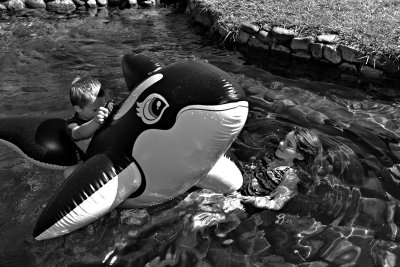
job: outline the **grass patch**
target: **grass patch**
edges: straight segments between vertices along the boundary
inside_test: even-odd
[[[316,36],[322,34],[338,34],[341,43],[352,46],[369,54],[382,54],[389,57],[393,60],[399,61],[400,57],[400,0],[201,0],[203,7],[213,12],[218,12],[220,15],[218,23],[226,26],[233,31],[237,31],[241,22],[249,22],[257,25],[270,27],[279,26],[295,30],[299,36]]]

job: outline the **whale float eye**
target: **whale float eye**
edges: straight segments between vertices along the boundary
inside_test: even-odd
[[[154,93],[146,97],[146,99],[142,102],[138,102],[137,105],[137,115],[141,118],[144,123],[149,124],[153,124],[159,121],[160,120],[165,109],[169,107],[169,105],[165,98],[158,94]]]
[[[149,88],[163,78],[162,74],[158,73],[153,75],[145,80],[134,89],[128,97],[123,103],[116,114],[113,118],[113,120],[117,120],[123,117],[134,106],[138,97]]]

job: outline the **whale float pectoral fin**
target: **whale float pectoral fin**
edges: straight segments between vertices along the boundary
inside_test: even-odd
[[[63,169],[76,164],[80,161],[81,153],[77,147],[66,133],[65,128],[66,123],[64,119],[42,116],[11,116],[13,117],[0,118],[0,143],[6,145],[26,158],[34,164],[41,167],[52,169]]]
[[[162,68],[164,64],[146,56],[142,55],[137,55],[127,54],[123,56],[122,63],[123,72],[127,86],[127,87],[130,92],[139,84],[144,80],[152,75],[156,71]]]
[[[33,235],[36,240],[43,240],[63,235],[78,229],[98,219],[115,208],[139,188],[142,183],[142,175],[139,168],[133,159],[120,153],[108,151],[104,153],[95,155],[80,166],[66,179],[58,192],[54,195],[45,208],[39,218],[33,231]]]
[[[201,188],[210,190],[217,193],[231,193],[237,190],[242,186],[243,182],[243,178],[242,173],[239,168],[235,162],[225,155],[218,160],[208,174],[199,181],[196,186]]]

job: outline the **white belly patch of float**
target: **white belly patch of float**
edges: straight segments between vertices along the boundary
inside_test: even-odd
[[[170,129],[166,130],[153,129],[147,130],[138,137],[135,143],[132,154],[142,168],[146,181],[146,189],[140,196],[127,200],[123,205],[129,207],[144,207],[160,203],[182,194],[195,184],[210,171],[219,158],[225,153],[244,126],[248,113],[248,102],[241,101],[215,106],[190,106],[182,110],[177,116],[176,124]]]

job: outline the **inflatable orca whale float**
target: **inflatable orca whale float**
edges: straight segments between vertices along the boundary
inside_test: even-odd
[[[55,168],[77,164],[83,158],[83,162],[64,182],[48,203],[37,221],[33,234],[36,241],[64,235],[92,222],[121,204],[125,207],[144,207],[164,202],[177,196],[195,185],[221,192],[230,192],[239,188],[242,183],[241,172],[234,162],[226,156],[226,152],[243,127],[247,118],[248,106],[243,90],[229,75],[216,67],[203,62],[192,61],[175,63],[167,66],[143,55],[125,55],[122,61],[123,71],[128,88],[131,92],[118,108],[114,108],[107,120],[92,138],[86,154],[83,156],[65,134],[65,123],[62,119],[43,117],[12,117],[0,119],[0,140],[21,153],[40,166]]]

